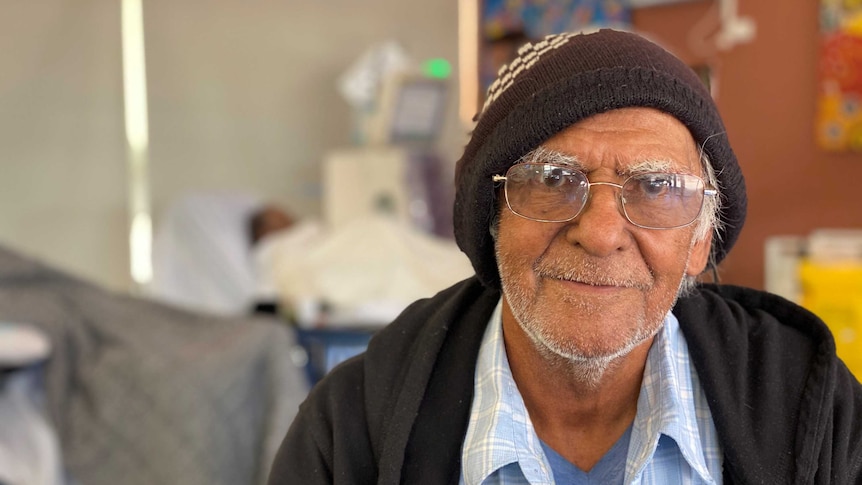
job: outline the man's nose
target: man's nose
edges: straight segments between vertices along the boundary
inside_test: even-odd
[[[585,206],[577,218],[570,222],[566,235],[569,242],[580,246],[590,254],[597,256],[608,256],[617,251],[623,250],[631,241],[631,236],[628,230],[630,224],[620,211],[619,188],[610,185],[600,184],[593,184],[590,188],[590,194]]]

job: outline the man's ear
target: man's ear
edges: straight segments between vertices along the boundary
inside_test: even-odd
[[[694,242],[691,252],[686,270],[686,275],[695,277],[699,275],[705,270],[709,257],[710,252],[712,245],[713,232],[711,230],[704,239]]]

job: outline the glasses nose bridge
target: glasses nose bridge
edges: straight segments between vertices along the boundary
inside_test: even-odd
[[[624,203],[623,194],[623,185],[611,182],[592,182],[588,181],[588,194],[587,199],[585,202],[585,206],[581,211],[582,214],[587,208],[586,206],[590,204],[592,201],[594,193],[593,188],[595,186],[609,186],[618,189],[614,198],[619,212],[624,218],[628,219],[628,218],[623,207]]]
[[[622,192],[623,186],[622,184],[619,184],[611,182],[589,182],[588,180],[589,189],[590,187],[590,192],[592,192],[592,187],[602,185],[614,187],[618,189]]]
[[[593,194],[593,186],[609,186],[618,189],[618,193],[615,194],[617,200],[620,204],[624,201],[622,196],[624,187],[623,184],[619,184],[611,182],[588,182],[588,198],[592,200]]]

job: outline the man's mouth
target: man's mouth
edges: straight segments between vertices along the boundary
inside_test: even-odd
[[[634,284],[616,282],[596,281],[587,281],[575,279],[548,277],[543,278],[552,280],[562,284],[566,287],[570,288],[575,291],[582,292],[598,292],[603,293],[616,292],[636,288]]]
[[[549,279],[554,280],[577,287],[598,289],[633,289],[646,290],[651,286],[651,282],[644,278],[625,277],[613,276],[613,274],[618,272],[610,270],[604,271],[596,267],[586,268],[576,265],[571,268],[563,270],[556,266],[548,267],[540,262],[534,270],[537,276],[542,279]]]

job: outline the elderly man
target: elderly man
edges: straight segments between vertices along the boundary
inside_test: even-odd
[[[723,259],[737,238],[745,218],[746,194],[742,175],[711,96],[692,71],[663,49],[633,34],[605,30],[589,35],[557,35],[523,48],[495,82],[458,167],[455,230],[458,243],[473,263],[477,276],[413,305],[373,339],[366,354],[339,367],[312,392],[286,437],[273,468],[269,483],[543,484],[554,483],[862,483],[862,387],[835,354],[831,333],[814,315],[778,297],[748,289],[694,284],[697,275]]]

